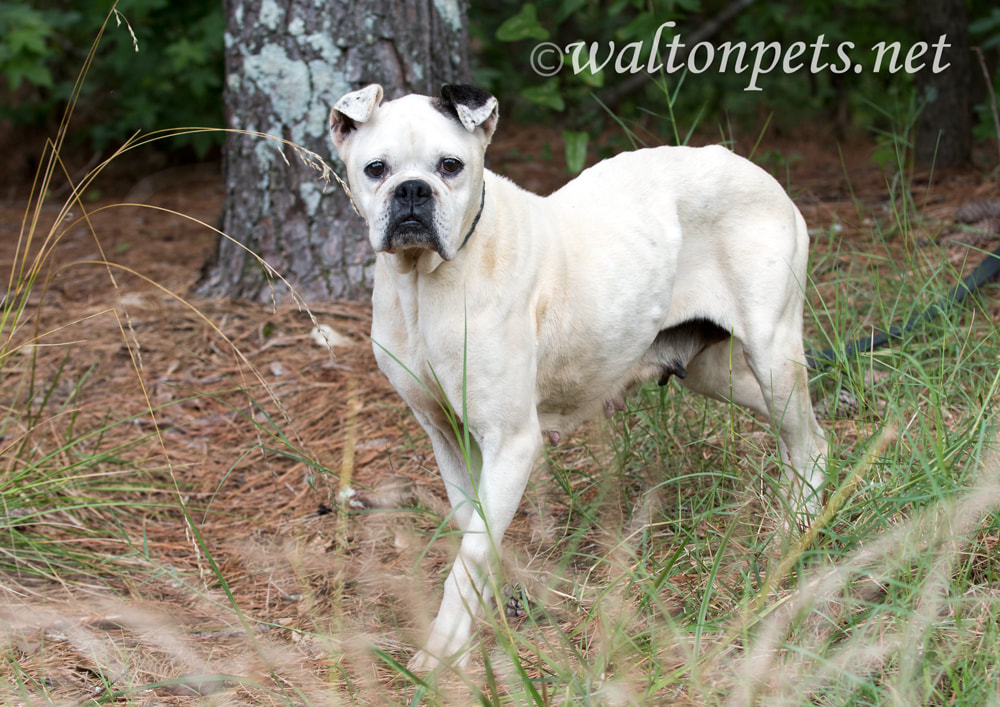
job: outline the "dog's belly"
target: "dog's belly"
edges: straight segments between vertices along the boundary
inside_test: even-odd
[[[571,324],[555,334],[548,330],[540,339],[536,388],[537,412],[542,433],[557,432],[561,436],[568,436],[582,423],[600,411],[607,400],[618,397],[634,384],[658,376],[658,371],[643,362],[666,317],[669,292],[666,288],[647,290],[649,301],[635,303],[633,316],[616,318],[612,313],[591,313],[584,318],[574,317]]]
[[[571,395],[566,395],[553,398],[540,404],[537,409],[540,431],[551,439],[552,432],[560,436],[555,439],[565,439],[575,431],[584,422],[595,417],[602,408],[604,403],[603,399],[595,399],[575,397]]]

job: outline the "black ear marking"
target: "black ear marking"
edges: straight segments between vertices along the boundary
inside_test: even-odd
[[[464,105],[473,110],[484,106],[495,98],[488,92],[472,85],[458,84],[446,84],[441,87],[440,98],[436,100],[438,106],[457,118],[456,105]]]
[[[342,139],[346,137],[351,133],[357,129],[357,123],[353,119],[335,109],[330,113],[329,128],[332,134],[333,132]]]
[[[438,111],[462,124],[471,133],[481,126],[490,136],[494,130],[498,117],[498,103],[496,98],[488,92],[471,85],[455,84],[446,84],[442,87],[440,97],[433,100],[433,105]]]

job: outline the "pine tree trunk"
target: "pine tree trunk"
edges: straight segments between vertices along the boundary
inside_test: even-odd
[[[932,46],[944,34],[950,47],[943,54],[943,62],[952,64],[947,70],[936,74],[930,69],[930,62],[917,74],[918,98],[924,105],[918,120],[915,139],[915,159],[918,164],[942,167],[962,166],[971,160],[971,114],[969,100],[971,61],[965,0],[917,0],[916,9],[919,39]]]
[[[382,83],[388,98],[412,92],[436,94],[441,84],[468,79],[467,34],[464,0],[361,0],[224,0],[227,19],[225,100],[230,128],[266,133],[294,142],[322,156],[344,178],[343,167],[332,154],[326,126],[330,107],[342,94],[373,82]],[[369,294],[374,261],[364,226],[336,181],[326,186],[318,173],[290,147],[258,137],[230,133],[224,150],[223,167],[226,189],[222,231],[261,256],[306,299],[361,299]],[[207,267],[199,293],[267,301],[287,295],[287,288],[269,278],[256,259],[238,245],[222,237],[215,261]]]

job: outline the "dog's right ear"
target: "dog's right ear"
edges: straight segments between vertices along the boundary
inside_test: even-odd
[[[356,128],[357,124],[367,122],[382,100],[383,90],[379,84],[371,84],[364,88],[347,94],[340,98],[334,105],[330,113],[329,124],[331,138],[335,147],[339,150],[347,138]]]

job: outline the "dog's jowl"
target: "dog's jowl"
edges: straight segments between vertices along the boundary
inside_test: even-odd
[[[778,430],[788,501],[804,514],[817,510],[823,486],[826,445],[809,401],[802,343],[802,315],[808,242],[804,219],[778,183],[764,171],[722,147],[662,147],[625,153],[597,164],[548,197],[536,196],[484,168],[484,154],[499,120],[496,98],[473,87],[446,86],[437,98],[412,95],[383,103],[381,87],[373,85],[340,98],[331,114],[331,137],[346,167],[355,204],[367,222],[376,259],[372,338],[378,363],[428,433],[462,537],[459,553],[444,586],[442,603],[424,648],[410,662],[414,669],[429,670],[443,661],[464,662],[471,647],[475,617],[489,594],[488,571],[516,509],[543,442],[565,439],[579,424],[642,382],[674,377],[694,391],[743,405],[767,417]],[[438,383],[453,409],[460,412],[473,444],[471,470],[436,397]]]

